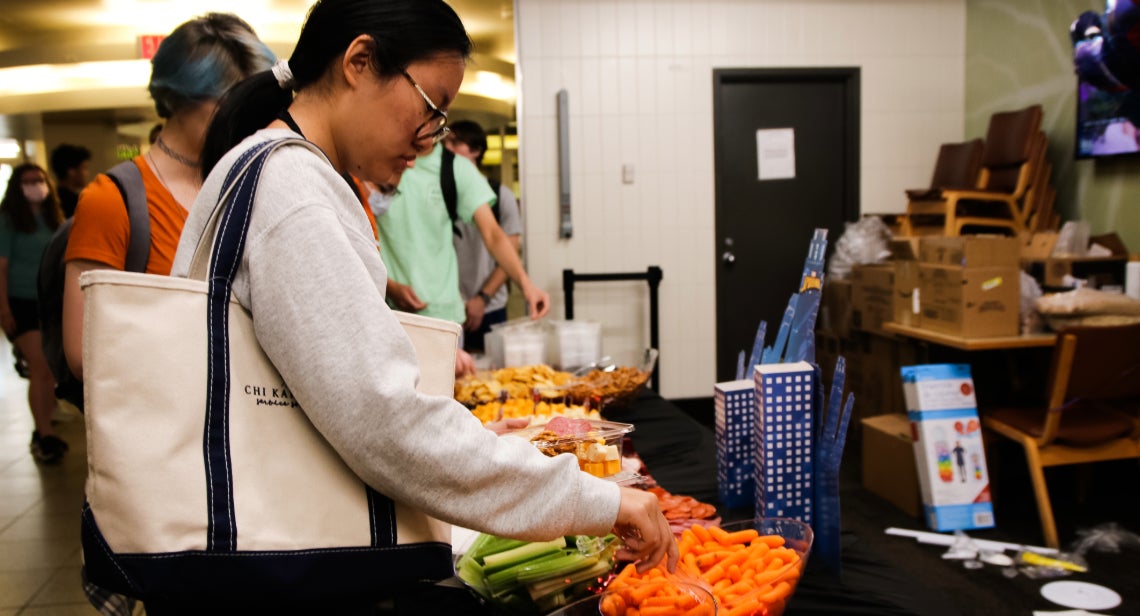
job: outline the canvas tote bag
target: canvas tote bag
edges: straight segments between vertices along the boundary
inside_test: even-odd
[[[239,262],[260,170],[270,153],[281,146],[314,148],[308,142],[292,139],[267,142],[248,151],[228,174],[222,196],[197,250],[188,279],[114,271],[90,271],[79,281],[85,291],[84,364],[88,466],[82,537],[88,578],[102,587],[139,598],[204,600],[261,597],[343,601],[378,597],[417,582],[436,581],[453,575],[448,526],[367,487],[345,464],[312,424],[258,344],[250,315],[230,293]],[[416,315],[397,313],[416,350],[422,376],[417,389],[430,395],[451,396],[459,325]]]

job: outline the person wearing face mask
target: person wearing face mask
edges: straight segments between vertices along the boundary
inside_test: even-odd
[[[582,473],[573,456],[546,457],[524,439],[493,434],[455,399],[416,392],[419,369],[412,343],[384,298],[388,272],[375,241],[357,196],[343,178],[344,173],[380,186],[400,175],[443,138],[449,104],[457,97],[472,42],[454,11],[444,0],[320,0],[311,8],[291,57],[237,85],[222,99],[207,134],[202,159],[203,186],[186,222],[171,273],[185,278],[231,169],[252,149],[273,139],[306,139],[320,151],[290,145],[273,150],[261,169],[233,286],[234,299],[249,313],[257,342],[311,422],[352,471],[380,494],[443,521],[491,534],[527,540],[551,539],[566,534],[605,535],[613,530],[630,539],[623,551],[644,570],[665,559],[673,570],[678,550],[655,496]]]
[[[54,232],[63,221],[63,215],[56,195],[43,168],[33,164],[22,164],[13,171],[0,206],[0,324],[8,338],[24,357],[28,367],[28,400],[35,424],[30,446],[33,457],[41,463],[57,463],[69,449],[67,443],[53,433],[51,417],[56,404],[54,392],[55,383],[41,346],[38,317],[36,280],[42,255]]]

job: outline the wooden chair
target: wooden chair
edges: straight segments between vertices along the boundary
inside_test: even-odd
[[[984,410],[983,424],[988,430],[1016,441],[1024,448],[1047,546],[1060,547],[1043,469],[1047,467],[1140,457],[1140,422],[1135,414],[1140,407],[1140,324],[1106,327],[1076,327],[1060,331],[1053,356],[1046,408],[997,408]]]
[[[941,234],[944,225],[947,205],[943,195],[943,190],[952,189],[970,189],[977,188],[983,152],[983,143],[981,139],[964,142],[943,144],[940,148],[929,189],[912,189],[904,191],[908,198],[907,211],[901,222],[901,235],[908,236],[924,234],[923,229],[929,229],[932,225],[917,224],[926,219],[935,219],[939,225],[934,231]]]
[[[1019,111],[996,113],[991,116],[988,128],[978,190],[954,190],[944,191],[946,217],[945,222],[946,235],[959,235],[966,226],[999,227],[1009,229],[1014,236],[1025,229],[1025,213],[1023,209],[1023,200],[1032,183],[1036,171],[1044,157],[1047,142],[1040,130],[1042,111],[1041,105],[1034,105]]]

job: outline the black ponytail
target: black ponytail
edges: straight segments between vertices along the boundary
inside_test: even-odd
[[[203,181],[226,152],[246,137],[269,124],[280,112],[288,107],[292,100],[292,92],[282,88],[271,71],[262,71],[247,78],[226,92],[220,99],[204,141],[201,157],[201,170]]]
[[[465,59],[470,56],[472,44],[461,21],[452,8],[442,0],[318,0],[310,10],[289,63],[293,78],[292,90],[298,92],[319,82],[357,37],[367,33],[375,42],[372,60],[373,69],[382,77],[395,77],[410,64],[443,53],[456,53]],[[292,91],[279,86],[272,71],[264,71],[250,77],[232,89],[220,100],[205,140],[202,155],[202,173],[204,179],[223,155],[245,138],[272,122],[292,101]]]

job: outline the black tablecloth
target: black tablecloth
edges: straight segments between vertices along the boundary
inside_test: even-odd
[[[844,514],[842,540],[842,576],[830,571],[817,559],[811,559],[786,612],[787,616],[853,614],[915,614],[936,616],[970,614],[1030,613],[1032,609],[1062,609],[1047,602],[1037,594],[1042,582],[1022,578],[1004,579],[995,567],[963,573],[960,565],[938,558],[944,549],[882,534],[886,526],[918,527],[917,522],[860,489],[857,478],[849,477],[840,483]],[[648,391],[626,409],[608,409],[607,419],[635,424],[629,443],[644,462],[650,474],[665,490],[716,503],[715,434],[675,405]],[[383,614],[492,614],[464,590],[435,587]],[[1107,560],[1094,563],[1100,575],[1087,581],[1108,584],[1126,596],[1125,605],[1134,605],[1137,592],[1127,589],[1132,574],[1112,566],[1120,561]],[[725,521],[751,518],[752,511],[720,510]],[[1011,538],[977,533],[982,538],[1007,541]],[[858,463],[847,456],[843,467],[849,469]]]

